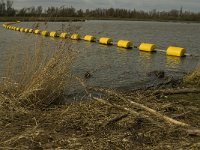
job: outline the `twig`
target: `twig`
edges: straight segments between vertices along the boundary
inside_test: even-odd
[[[125,114],[118,116],[114,118],[113,118],[105,123],[104,123],[103,127],[104,125],[104,127],[115,123],[120,121],[125,118],[129,116],[129,114]]]

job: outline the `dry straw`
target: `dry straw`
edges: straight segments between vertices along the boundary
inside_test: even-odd
[[[1,79],[0,93],[1,101],[1,106],[8,101],[14,105],[22,106],[23,107],[25,106],[29,108],[32,107],[45,107],[49,105],[57,100],[61,97],[68,86],[71,79],[71,65],[77,53],[64,43],[59,43],[59,45],[54,52],[44,52],[40,49],[45,46],[40,44],[35,47],[33,52],[25,52],[22,56],[21,52],[16,54],[10,58],[6,66],[6,70],[4,74]]]

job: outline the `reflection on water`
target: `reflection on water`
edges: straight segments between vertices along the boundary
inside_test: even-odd
[[[130,52],[133,50],[131,49],[127,49],[118,47],[116,48],[118,52],[119,53],[123,53],[121,54],[125,53]]]
[[[183,62],[184,58],[169,56],[166,56],[166,61],[167,59],[166,64],[166,66],[172,69],[174,69],[179,68],[182,64],[182,60]]]
[[[194,59],[190,57],[183,58],[166,56],[167,55],[159,52],[154,53],[142,52],[135,48],[128,50],[121,48],[117,48],[116,46],[100,45],[98,42],[94,43],[65,39],[45,37],[38,35],[11,31],[0,28],[0,35],[5,35],[0,37],[0,61],[6,60],[9,54],[14,53],[14,51],[9,47],[14,47],[13,49],[19,46],[25,51],[34,51],[34,45],[44,42],[40,47],[45,53],[50,53],[51,49],[55,49],[59,42],[65,42],[72,48],[79,52],[73,67],[73,74],[82,78],[86,72],[91,72],[92,76],[91,78],[86,80],[87,85],[92,86],[110,87],[111,88],[129,86],[136,86],[148,78],[146,73],[157,70],[162,70],[173,76],[176,75],[180,77],[184,75],[182,72],[188,72],[193,70],[199,62],[199,59]],[[189,49],[188,53],[199,55],[200,51],[199,46],[200,32],[200,28],[199,24],[191,23],[192,24],[178,23],[149,22],[125,21],[87,21],[82,23],[77,22],[73,23],[66,22],[62,23],[52,22],[47,25],[43,23],[39,23],[39,28],[44,30],[47,26],[47,31],[57,31],[79,33],[83,36],[88,35],[92,35],[98,38],[101,37],[108,37],[113,39],[114,43],[122,39],[133,41],[135,45],[139,45],[141,42],[154,43],[161,49],[173,44]],[[28,22],[16,25],[31,28],[35,23]],[[68,29],[64,30],[63,25],[73,27],[73,29]],[[0,70],[4,67],[2,62],[0,64]],[[81,26],[80,31],[76,29]],[[180,72],[178,75],[175,71]]]
[[[153,53],[140,51],[139,53],[140,59],[141,62],[149,60],[153,59],[152,58]]]

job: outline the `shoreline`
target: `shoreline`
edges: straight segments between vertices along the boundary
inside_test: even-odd
[[[19,20],[25,22],[84,22],[88,20],[99,20],[122,21],[141,21],[158,22],[171,22],[178,23],[176,22],[185,23],[200,23],[200,21],[182,20],[174,20],[156,19],[146,19],[128,18],[107,18],[99,17],[101,18],[87,17],[1,17],[0,20],[0,22],[4,22],[17,21]]]

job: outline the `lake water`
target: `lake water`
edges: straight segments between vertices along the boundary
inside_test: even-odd
[[[123,49],[112,46],[99,45],[98,43],[91,43],[83,41],[72,41],[72,47],[79,51],[76,61],[74,62],[73,73],[75,75],[84,78],[84,74],[89,71],[93,76],[85,81],[87,85],[92,86],[115,88],[122,87],[137,87],[144,84],[147,84],[152,78],[147,75],[149,72],[159,70],[165,71],[166,76],[173,76],[174,78],[181,77],[195,69],[199,62],[199,57],[190,57],[180,58],[168,56],[164,53],[156,52],[158,53],[152,53],[141,52],[136,49],[128,50]],[[136,45],[138,45],[142,42],[152,43],[156,44],[159,49],[165,49],[170,45],[182,47],[186,48],[188,54],[200,55],[200,47],[199,43],[200,37],[200,25],[196,23],[182,23],[160,22],[127,21],[85,21],[87,22],[63,23],[62,22],[56,23],[39,23],[39,29],[46,29],[49,31],[58,31],[65,30],[72,32],[78,32],[83,36],[87,34],[96,36],[97,38],[102,37],[110,37],[116,42],[121,39],[130,40]],[[32,34],[28,34],[0,28],[0,61],[2,62],[8,59],[8,54],[13,52],[13,51],[17,46],[29,49],[29,50],[33,48],[36,42],[44,39],[44,37]],[[45,41],[51,44],[50,48],[56,48],[53,46],[61,40],[59,39],[53,39],[46,36]],[[30,28],[37,23],[22,23],[15,25],[17,26]],[[47,54],[49,48],[41,47],[45,49]],[[1,63],[0,67],[3,68],[3,63]]]

